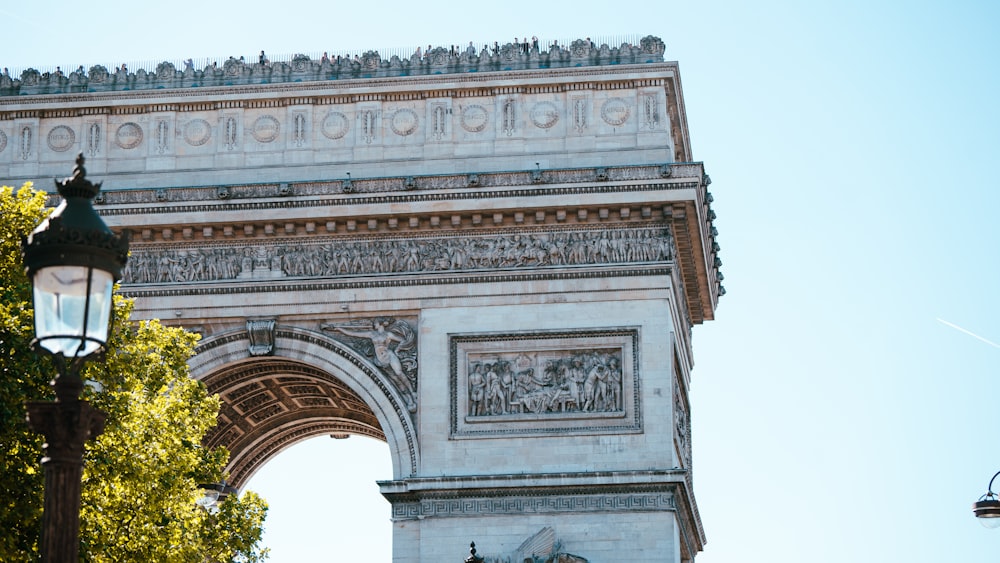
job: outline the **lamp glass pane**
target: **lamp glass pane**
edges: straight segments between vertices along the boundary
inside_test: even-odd
[[[37,270],[33,281],[36,337],[42,347],[54,354],[60,354],[66,357],[83,357],[94,353],[106,342],[109,325],[112,293],[114,281],[110,272],[79,266],[53,266]],[[88,275],[91,279],[89,295],[87,290]],[[88,297],[90,301],[89,312],[87,306]],[[85,310],[88,318],[84,319]]]

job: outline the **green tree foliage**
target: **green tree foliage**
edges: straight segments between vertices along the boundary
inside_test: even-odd
[[[219,402],[201,383],[189,378],[187,363],[197,341],[197,335],[153,321],[131,322],[132,303],[116,296],[106,361],[89,363],[81,375],[90,382],[84,397],[109,414],[104,433],[87,444],[82,491],[81,528],[81,560],[97,562],[147,562],[263,561],[268,555],[259,545],[267,503],[252,492],[231,496],[212,514],[194,503],[201,493],[196,484],[219,481],[229,454],[223,449],[207,449],[201,446],[202,437],[216,424]],[[24,273],[20,255],[21,240],[46,216],[45,195],[27,184],[20,189],[0,187],[0,445],[4,453],[0,460],[0,561],[29,561],[36,558],[43,504],[43,474],[40,465],[42,438],[29,430],[25,421],[25,401],[53,399],[48,382],[56,372],[50,360],[32,352],[33,320],[30,283]]]

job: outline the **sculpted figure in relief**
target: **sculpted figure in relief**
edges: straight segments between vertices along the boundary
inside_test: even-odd
[[[468,416],[474,417],[529,413],[539,414],[573,412],[619,412],[623,410],[623,379],[620,348],[584,351],[544,352],[530,357],[521,353],[471,355],[468,370]]]
[[[363,352],[373,357],[374,363],[383,370],[399,391],[411,412],[416,412],[416,352],[415,333],[406,321],[383,318],[345,323],[325,323],[320,326],[322,330],[336,332],[366,341],[368,345]]]
[[[552,266],[665,261],[673,258],[672,242],[668,231],[654,229],[513,234],[463,238],[367,241],[331,241],[315,244],[298,244],[281,247],[223,247],[177,250],[135,249],[123,276],[125,283],[198,282],[257,277],[308,277],[362,274],[384,274],[507,268],[526,268]],[[148,264],[177,264],[178,268],[158,270]]]

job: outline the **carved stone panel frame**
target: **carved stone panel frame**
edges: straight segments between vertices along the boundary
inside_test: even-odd
[[[571,330],[506,333],[460,334],[449,336],[451,412],[451,437],[455,439],[491,437],[530,436],[550,434],[605,434],[638,433],[642,431],[639,361],[639,330],[636,326]]]

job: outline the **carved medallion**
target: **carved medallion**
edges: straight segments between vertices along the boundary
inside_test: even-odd
[[[208,142],[211,136],[211,127],[209,123],[202,119],[194,119],[185,126],[184,133],[185,141],[192,146],[201,146]]]
[[[6,134],[2,131],[0,131],[0,152],[2,152],[5,148],[7,144],[7,138]]]
[[[278,136],[280,132],[280,124],[277,119],[270,115],[266,115],[258,118],[253,125],[251,134],[258,142],[267,143],[274,141]]]
[[[129,122],[122,125],[116,130],[115,141],[118,146],[124,149],[132,149],[138,146],[143,141],[143,132],[141,127],[137,124],[133,122]]]
[[[552,102],[540,102],[533,107],[530,113],[530,118],[533,124],[540,128],[546,129],[555,125],[559,118],[559,110]]]
[[[475,133],[483,131],[487,125],[489,117],[488,112],[483,106],[474,104],[466,107],[462,112],[460,121],[462,126],[466,131]]]
[[[602,105],[601,112],[602,119],[611,126],[620,126],[626,122],[630,115],[630,106],[623,98],[613,98],[608,100]]]
[[[64,125],[60,125],[52,129],[49,133],[47,139],[47,143],[50,149],[57,152],[63,152],[71,148],[75,141],[75,134],[72,129]]]
[[[343,113],[332,111],[327,114],[322,123],[321,130],[323,135],[329,139],[334,140],[340,139],[346,135],[349,129],[349,122],[347,118]]]
[[[416,131],[418,124],[418,118],[415,111],[408,109],[402,109],[394,112],[390,120],[390,126],[393,132],[401,136],[407,136]]]

